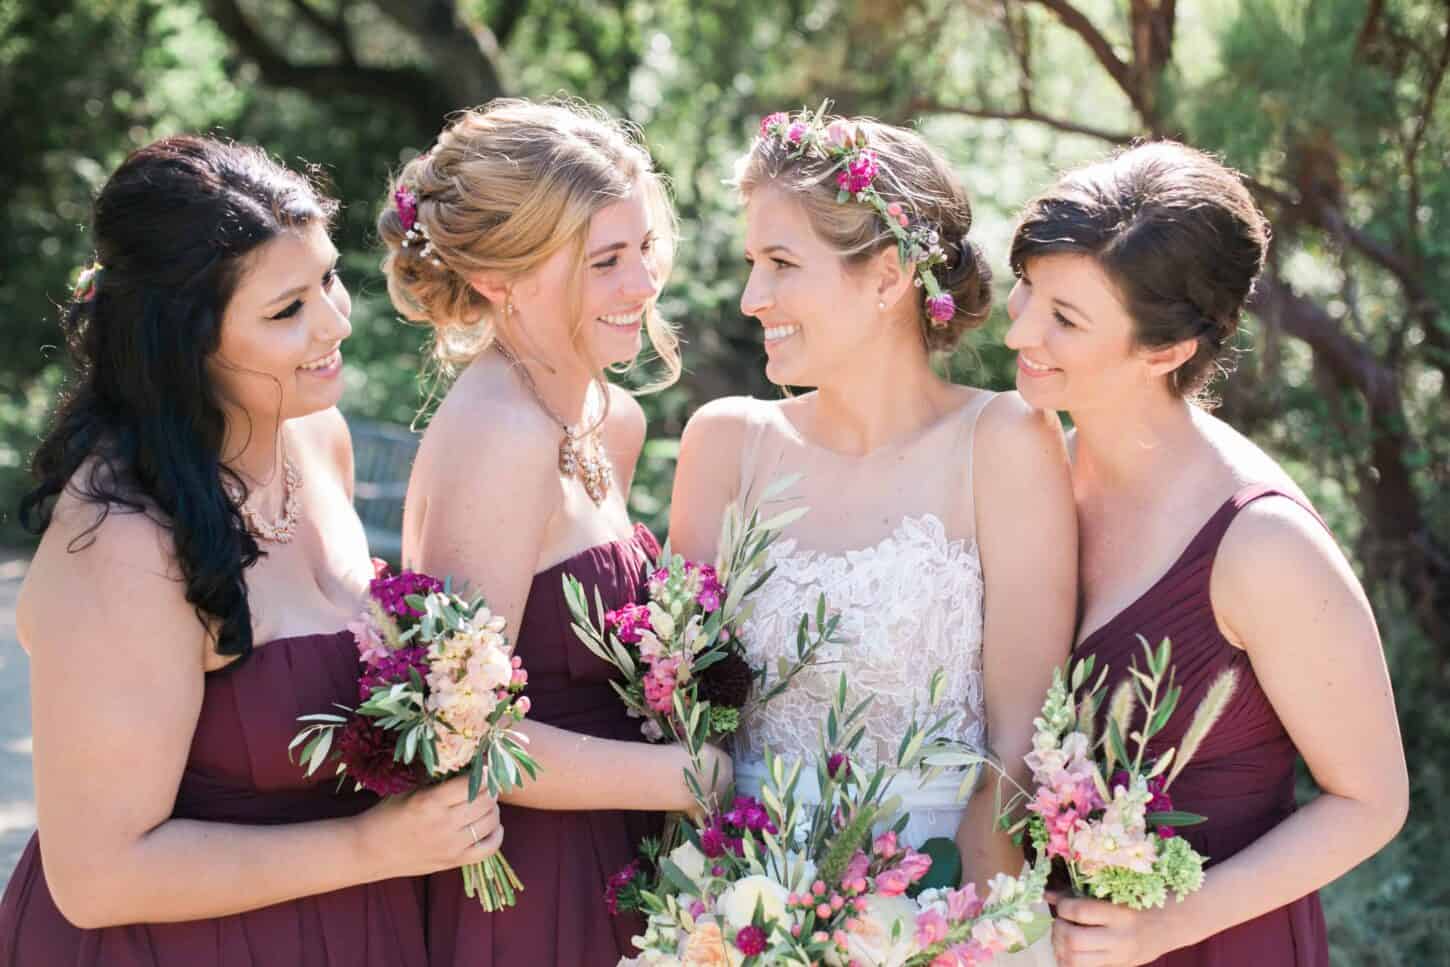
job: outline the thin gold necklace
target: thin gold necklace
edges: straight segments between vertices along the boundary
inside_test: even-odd
[[[602,505],[613,484],[613,471],[603,444],[601,428],[597,425],[585,431],[570,425],[559,417],[544,399],[528,369],[496,338],[494,344],[501,356],[522,375],[525,386],[546,415],[559,426],[563,433],[558,452],[558,469],[563,476],[578,479],[596,506]]]

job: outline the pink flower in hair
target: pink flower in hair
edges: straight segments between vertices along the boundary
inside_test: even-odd
[[[394,190],[393,197],[394,203],[399,213],[400,221],[405,232],[411,231],[416,222],[418,201],[413,191],[405,186],[400,185]]]
[[[944,293],[937,296],[929,297],[926,301],[926,307],[929,315],[934,322],[941,323],[949,322],[955,313],[956,309],[953,297],[949,294]]]
[[[875,151],[865,150],[858,153],[847,162],[843,170],[837,173],[837,183],[840,188],[852,194],[857,194],[870,186],[879,169]]]
[[[759,134],[762,137],[768,137],[775,133],[777,127],[785,126],[788,122],[788,114],[785,112],[774,112],[764,117],[760,123]]]
[[[846,149],[852,146],[856,135],[849,122],[843,119],[836,119],[826,128],[825,140],[831,147],[839,149]]]

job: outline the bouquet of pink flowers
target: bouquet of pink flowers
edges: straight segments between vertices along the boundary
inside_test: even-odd
[[[1069,677],[1058,670],[1035,724],[1033,751],[1025,758],[1033,773],[1034,791],[1024,795],[1029,816],[1016,825],[1015,831],[1025,831],[1040,855],[1062,863],[1075,891],[1134,909],[1163,906],[1170,891],[1180,899],[1202,887],[1204,859],[1174,829],[1204,821],[1204,817],[1174,809],[1169,790],[1222,713],[1237,684],[1236,671],[1227,669],[1212,685],[1194,715],[1181,745],[1154,758],[1147,755],[1148,742],[1164,728],[1176,709],[1181,689],[1174,684],[1167,639],[1155,650],[1144,641],[1147,671],[1139,669],[1135,660],[1129,674],[1110,697],[1102,735],[1095,734],[1106,667],[1080,700],[1074,697],[1094,675],[1092,656],[1073,665]]]
[[[451,591],[450,584],[421,573],[406,571],[393,577],[381,572],[371,583],[368,609],[348,627],[357,641],[361,664],[358,708],[341,707],[345,714],[319,713],[299,717],[306,725],[290,743],[289,752],[299,747],[309,776],[330,759],[337,759],[337,773],[382,796],[403,794],[421,783],[440,781],[468,770],[470,800],[484,787],[495,797],[537,775],[537,765],[524,749],[527,738],[512,728],[529,710],[529,698],[521,694],[528,678],[503,631],[505,620],[491,612],[480,597],[465,598]],[[462,868],[466,891],[490,911],[512,906],[522,885],[504,855],[498,853]]]
[[[899,832],[908,822],[891,792],[892,777],[915,772],[949,745],[937,737],[950,718],[925,726],[910,722],[894,762],[866,773],[851,761],[851,753],[864,731],[859,722],[870,700],[849,708],[844,675],[826,722],[816,771],[821,801],[805,802],[795,794],[803,765],[785,763],[766,750],[767,777],[760,801],[745,796],[689,832],[687,840],[666,854],[655,855],[653,873],[634,864],[611,880],[608,900],[612,909],[638,909],[649,916],[646,933],[633,939],[640,954],[622,965],[732,964],[859,965],[863,967],[952,967],[987,963],[999,952],[1024,947],[1046,924],[1032,908],[1040,902],[1049,869],[1044,860],[1017,877],[997,876],[983,899],[972,884],[958,890],[953,882],[931,885],[932,857],[899,841]],[[937,675],[931,692],[939,695],[942,679]]]
[[[687,777],[696,796],[704,797],[697,783],[703,746],[735,732],[747,703],[763,704],[782,692],[799,672],[814,661],[817,651],[834,637],[839,618],[828,614],[823,597],[817,603],[813,632],[809,616],[802,615],[797,632],[796,661],[782,661],[773,680],[767,683],[767,670],[754,668],[746,659],[738,630],[752,610],[751,594],[769,579],[768,550],[782,529],[807,511],[798,507],[762,521],[759,506],[746,515],[733,503],[726,511],[715,564],[688,561],[665,545],[649,576],[647,602],[605,611],[596,590],[592,616],[589,596],[573,575],[563,575],[564,590],[576,634],[590,651],[619,670],[623,681],[611,682],[630,715],[642,719],[642,732],[648,740],[684,743],[696,767]],[[791,478],[775,483],[764,492],[763,502],[769,502],[795,481]]]

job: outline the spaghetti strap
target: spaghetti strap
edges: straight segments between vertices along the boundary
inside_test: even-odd
[[[751,399],[750,404],[746,409],[746,426],[741,455],[736,496],[737,500],[752,491],[756,469],[756,464],[766,421],[764,408],[770,404]]]
[[[960,451],[964,451],[966,456],[964,463],[964,483],[974,495],[973,478],[975,446],[975,430],[984,411],[995,401],[1006,394],[988,391],[982,391],[980,399],[963,408],[962,425],[959,431],[958,444]]]

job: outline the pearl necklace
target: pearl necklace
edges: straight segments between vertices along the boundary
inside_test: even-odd
[[[292,462],[284,456],[283,463],[283,513],[275,522],[263,521],[254,509],[246,504],[243,493],[230,477],[223,476],[224,488],[235,503],[247,529],[258,540],[281,544],[289,543],[294,538],[299,517],[298,491],[302,485],[300,474]]]

